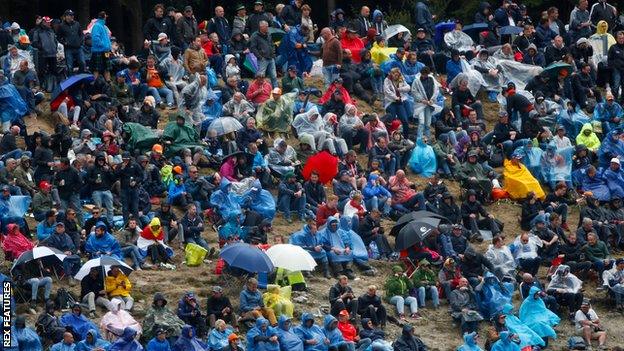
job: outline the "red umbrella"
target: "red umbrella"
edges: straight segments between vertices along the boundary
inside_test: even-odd
[[[328,151],[322,151],[310,157],[309,157],[305,164],[302,172],[304,179],[308,180],[313,170],[319,173],[319,179],[321,183],[326,184],[330,182],[337,175],[338,171],[338,159],[336,156],[332,156]]]

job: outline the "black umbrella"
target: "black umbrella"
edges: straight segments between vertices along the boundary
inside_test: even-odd
[[[255,155],[245,152],[241,151],[237,151],[223,157],[221,164],[222,164],[231,157],[234,156],[239,157],[244,156],[247,160],[248,165],[251,167],[251,165],[255,156]]]
[[[389,234],[395,237],[404,226],[412,221],[419,219],[428,218],[437,218],[443,221],[450,222],[447,218],[443,216],[433,212],[424,210],[418,211],[413,211],[402,216],[398,219]]]
[[[395,241],[395,251],[399,252],[408,248],[422,241],[429,236],[432,231],[437,228],[441,220],[438,218],[432,218],[423,218],[411,221],[400,230]]]
[[[42,264],[46,267],[55,266],[60,266],[63,260],[66,256],[60,251],[54,248],[43,246],[37,246],[32,249],[21,254],[14,262],[11,268],[11,272],[17,267],[21,265],[25,265],[33,263],[37,260],[41,260]]]

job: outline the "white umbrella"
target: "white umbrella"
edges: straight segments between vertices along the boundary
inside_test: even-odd
[[[36,246],[31,250],[24,252],[15,260],[13,265],[11,271],[21,264],[28,264],[28,263],[38,259],[45,259],[50,258],[50,260],[45,262],[47,266],[48,265],[53,265],[57,264],[60,265],[67,256],[57,249],[44,246]]]
[[[387,27],[385,31],[383,32],[383,36],[386,41],[391,38],[395,36],[399,33],[407,33],[404,37],[405,40],[409,39],[410,35],[411,35],[409,29],[404,26],[401,24],[394,24],[396,25],[391,25]]]
[[[242,124],[238,120],[233,117],[220,117],[211,122],[210,126],[209,126],[208,130],[215,130],[218,136],[227,134],[233,132],[237,131],[243,128]]]
[[[313,258],[309,253],[299,246],[288,244],[279,244],[271,247],[265,252],[275,267],[283,268],[292,271],[312,271],[317,264]]]
[[[134,270],[124,262],[114,258],[110,256],[101,256],[101,257],[87,261],[80,269],[74,278],[78,280],[82,280],[85,276],[89,274],[90,270],[95,267],[104,267],[104,274],[107,274],[110,269],[113,265],[119,266],[124,274],[128,275]]]

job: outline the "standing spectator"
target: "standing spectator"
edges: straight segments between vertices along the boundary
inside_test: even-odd
[[[196,36],[193,41],[189,44],[184,52],[184,57],[183,61],[184,69],[191,75],[197,73],[204,74],[207,65],[209,61],[206,53],[203,49],[201,44],[202,40],[200,36]]]
[[[343,53],[340,40],[335,36],[330,28],[326,27],[321,30],[320,36],[324,40],[321,49],[321,56],[323,64],[322,70],[326,87],[339,77],[339,72],[343,58]]]
[[[168,17],[164,17],[164,12],[165,8],[161,3],[155,5],[153,9],[154,15],[148,19],[143,28],[143,34],[145,40],[153,41],[158,40],[160,33],[170,34],[171,31],[169,27],[171,25]]]
[[[246,9],[244,4],[240,4],[235,8],[236,14],[233,19],[232,26],[232,36],[236,36],[235,32],[242,36],[243,33],[246,33],[246,25],[248,17],[247,16]]]
[[[177,33],[183,49],[187,49],[193,41],[195,41],[199,34],[198,24],[193,14],[193,10],[192,6],[185,6],[183,16],[178,19],[176,23]]]
[[[281,17],[284,23],[290,27],[293,27],[302,23],[303,0],[292,0],[291,3],[285,6],[281,13]]]
[[[362,6],[360,10],[360,14],[354,21],[354,25],[358,33],[359,37],[366,37],[369,29],[372,25],[370,19],[370,9],[366,6]],[[379,35],[382,33],[378,33]]]
[[[400,120],[403,128],[403,134],[406,139],[409,135],[409,123],[408,119],[409,115],[407,106],[407,102],[411,88],[405,81],[403,76],[399,68],[397,67],[391,69],[387,77],[384,81],[383,89],[384,93],[384,104],[390,121],[396,119]]]
[[[122,155],[122,163],[116,167],[115,174],[120,180],[120,186],[122,210],[124,221],[127,221],[130,215],[138,219],[139,215],[139,200],[138,191],[139,181],[144,177],[142,168],[132,160],[129,152],[125,151]]]
[[[276,74],[275,53],[275,49],[269,29],[268,21],[259,21],[258,27],[258,31],[253,33],[250,39],[249,46],[250,52],[254,54],[258,60],[258,67],[257,74],[268,75],[271,80],[271,83],[274,88],[278,87],[278,83]]]
[[[253,4],[253,13],[248,17],[246,21],[246,28],[245,32],[250,35],[252,35],[259,30],[259,25],[261,21],[266,21],[267,23],[271,22],[271,18],[268,13],[264,11],[264,5],[262,0],[256,0]]]
[[[64,20],[60,25],[57,33],[59,42],[64,45],[64,52],[68,70],[68,75],[72,75],[75,62],[77,63],[79,72],[85,72],[85,60],[82,48],[84,37],[80,23],[74,20],[74,13],[70,8],[64,12]]]
[[[432,35],[434,28],[434,20],[436,16],[431,14],[430,10],[427,4],[427,1],[418,1],[416,4],[414,14],[415,28],[421,28],[425,30],[427,34]]]
[[[622,84],[622,79],[624,76],[624,32],[618,31],[616,35],[616,43],[609,48],[608,53],[608,65],[612,70],[611,91],[616,100],[617,100],[620,95],[620,88]],[[595,4],[593,8],[600,4],[605,4],[605,1],[600,1],[599,3]]]
[[[111,60],[111,51],[112,51],[110,35],[110,31],[106,25],[107,14],[103,10],[98,14],[98,18],[91,30],[91,53],[90,68],[96,78],[97,78],[99,74],[103,74],[106,81],[110,81],[110,73],[112,65]]]
[[[109,224],[113,222],[113,196],[110,189],[116,180],[112,171],[106,162],[105,154],[97,154],[94,165],[87,170],[86,179],[91,190],[93,201],[98,208],[106,208],[107,214],[107,220]]]
[[[207,30],[209,34],[215,33],[218,35],[219,41],[221,44],[227,47],[230,41],[231,37],[230,25],[228,21],[225,17],[225,12],[223,7],[217,6],[215,9],[215,16],[210,19]],[[228,52],[227,48],[224,52]]]
[[[570,12],[569,31],[571,37],[570,39],[575,42],[580,38],[588,38],[592,33],[592,23],[590,19],[590,13],[587,8],[588,8],[588,0],[579,0],[577,6]]]
[[[56,81],[57,75],[57,46],[58,42],[54,31],[51,27],[52,19],[46,16],[42,20],[40,24],[33,32],[33,38],[32,43],[34,47],[38,49],[39,55],[39,67],[38,71],[42,85],[46,88],[50,93],[58,82]]]
[[[66,210],[70,207],[77,212],[79,221],[82,224],[82,207],[80,200],[79,191],[83,184],[82,178],[77,170],[71,166],[68,158],[62,158],[60,161],[60,167],[54,178],[54,185],[56,186],[61,203],[62,208]]]
[[[614,6],[609,4],[606,0],[599,0],[594,4],[593,4],[590,10],[590,19],[593,25],[597,26],[598,22],[602,20],[606,21],[608,25],[608,28],[614,28],[615,22],[617,15],[617,10]]]

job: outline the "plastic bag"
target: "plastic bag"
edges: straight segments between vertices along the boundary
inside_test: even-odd
[[[201,265],[203,261],[207,254],[207,250],[199,245],[192,243],[188,243],[185,248],[185,260],[187,266],[192,267]]]

